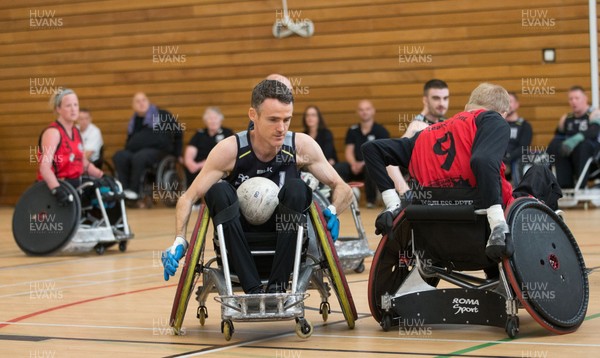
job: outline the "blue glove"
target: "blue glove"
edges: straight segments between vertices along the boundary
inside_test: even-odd
[[[184,255],[187,249],[188,245],[187,241],[183,237],[177,236],[172,246],[168,248],[162,253],[161,258],[164,269],[164,280],[167,281],[169,280],[170,276],[174,276],[178,267],[179,262]]]
[[[327,229],[330,230],[331,235],[334,242],[336,241],[339,235],[339,231],[340,223],[338,218],[336,214],[336,209],[333,205],[329,205],[323,212],[324,217],[327,221]]]

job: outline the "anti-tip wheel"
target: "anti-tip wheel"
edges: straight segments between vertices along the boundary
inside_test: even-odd
[[[127,250],[127,241],[123,241],[119,242],[119,251],[124,252]]]
[[[364,258],[354,270],[354,272],[359,273],[360,273],[364,272],[365,268],[364,262]]]
[[[228,320],[223,320],[221,323],[221,330],[225,337],[226,341],[230,341],[234,332],[234,328],[233,323],[231,320],[227,319]]]
[[[380,324],[382,328],[385,332],[389,331],[392,325],[392,318],[390,314],[384,314],[384,315]]]
[[[511,317],[507,318],[505,329],[506,332],[509,337],[509,338],[514,339],[517,335],[519,331],[519,319],[516,315]]]
[[[204,306],[199,306],[197,312],[197,317],[199,320],[200,325],[203,326],[205,325],[206,318],[208,317],[207,308]]]
[[[309,338],[312,334],[314,329],[313,330],[313,326],[311,322],[303,318],[297,320],[295,331],[299,338],[305,339]]]
[[[105,246],[100,244],[96,246],[95,250],[98,255],[103,255],[105,253],[106,249],[106,247]]]
[[[328,314],[332,312],[331,311],[330,306],[328,302],[322,302],[320,306],[319,312],[322,316],[323,321],[326,322],[328,318]]]

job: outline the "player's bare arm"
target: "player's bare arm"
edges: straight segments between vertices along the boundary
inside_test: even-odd
[[[214,184],[224,177],[233,170],[237,153],[237,144],[235,136],[230,136],[217,144],[209,154],[203,168],[186,192],[179,198],[176,209],[176,236],[185,237],[186,230],[192,206],[197,200],[203,198],[205,194],[210,188]]]
[[[296,145],[297,151],[296,155],[298,166],[308,171],[312,174],[322,183],[331,187],[333,192],[332,197],[332,205],[336,206],[337,213],[343,212],[351,203],[353,194],[351,188],[346,184],[327,160],[318,144],[309,136],[303,133],[296,133]]]

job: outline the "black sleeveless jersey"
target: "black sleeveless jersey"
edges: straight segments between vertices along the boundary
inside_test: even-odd
[[[255,155],[250,142],[250,136],[248,131],[243,131],[235,134],[238,147],[236,162],[232,171],[225,179],[225,180],[233,185],[236,189],[247,179],[258,176],[267,178],[273,181],[281,188],[287,179],[300,177],[296,162],[295,133],[288,131],[286,134],[283,145],[274,158],[268,162],[262,162]]]
[[[564,125],[564,133],[568,136],[570,136],[587,131],[590,125],[589,116],[592,110],[591,106],[585,113],[582,117],[576,117],[573,112],[568,113]]]

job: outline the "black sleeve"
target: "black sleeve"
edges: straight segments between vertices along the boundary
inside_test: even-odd
[[[506,151],[510,136],[510,128],[507,122],[496,112],[489,111],[481,113],[476,119],[476,123],[477,129],[472,148],[470,164],[476,180],[483,207],[486,208],[496,204],[502,204],[502,188],[500,172],[501,162]]]
[[[590,121],[590,125],[588,129],[583,133],[585,138],[587,139],[591,139],[595,140],[598,138],[600,131],[600,125],[599,125],[596,123],[591,123]]]
[[[378,189],[382,192],[386,190],[395,188],[394,184],[387,172],[386,167],[390,165],[399,166],[406,168],[408,167],[416,139],[418,134],[411,138],[387,139],[379,139],[367,142],[361,146],[361,148],[369,175],[376,182]]]
[[[518,141],[518,146],[516,147],[509,153],[511,161],[523,154],[523,148],[531,145],[532,137],[532,127],[527,121],[523,121],[519,134]]]
[[[189,146],[193,146],[197,148],[199,147],[202,134],[198,131],[196,131],[196,132],[193,137],[192,137],[188,143]]]
[[[178,157],[182,155],[183,141],[183,132],[184,128],[178,122],[176,117],[172,115],[168,110],[159,109],[159,115],[161,119],[164,118],[168,120],[164,121],[169,124],[166,127],[170,129],[170,134],[172,142],[172,154]]]
[[[354,144],[356,143],[356,139],[353,131],[352,128],[349,128],[346,135],[345,142],[346,145],[350,144]]]
[[[323,131],[323,135],[321,137],[321,143],[319,143],[327,160],[332,159],[333,159],[337,162],[336,154],[334,145],[333,140],[333,136],[331,132],[331,131],[327,130],[327,129]]]
[[[384,126],[380,125],[378,125],[379,128],[378,133],[377,135],[378,139],[383,138],[390,138],[389,132]]]
[[[226,138],[234,134],[234,133],[231,129],[227,128],[222,128],[223,130],[224,137]]]

